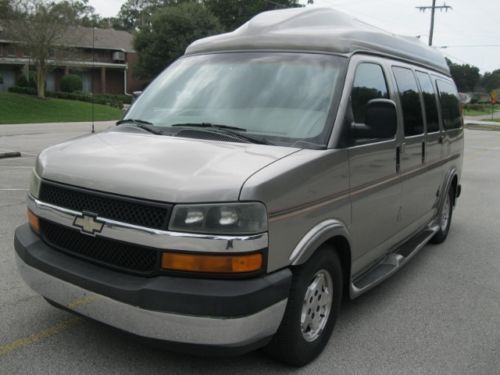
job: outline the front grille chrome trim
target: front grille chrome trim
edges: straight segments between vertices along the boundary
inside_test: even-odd
[[[159,249],[201,252],[248,252],[268,248],[268,233],[263,233],[254,235],[240,236],[211,235],[166,231],[149,228],[121,222],[97,216],[97,220],[105,223],[100,236],[125,242]],[[74,229],[73,223],[76,216],[82,216],[82,212],[56,206],[41,201],[28,194],[28,208],[37,216]]]

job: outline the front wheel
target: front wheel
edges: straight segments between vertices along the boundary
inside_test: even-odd
[[[439,225],[439,229],[434,236],[430,241],[430,242],[435,244],[439,244],[445,241],[448,235],[451,223],[452,218],[453,208],[454,191],[453,187],[450,187],[449,191],[448,191],[439,216],[439,220],[438,225]]]
[[[342,298],[343,282],[341,263],[335,250],[328,246],[322,246],[309,261],[293,270],[293,278],[286,310],[279,329],[265,350],[272,358],[293,366],[301,366],[310,362],[322,352],[330,337],[339,313]]]

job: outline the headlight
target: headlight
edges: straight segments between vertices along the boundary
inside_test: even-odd
[[[31,195],[35,198],[39,198],[39,195],[41,183],[41,179],[38,175],[35,170],[33,170],[31,178],[29,191]]]
[[[170,222],[169,229],[175,231],[214,234],[236,234],[240,235],[261,233],[267,231],[267,214],[265,206],[261,203],[255,202],[250,203],[201,204],[189,205],[175,205]]]

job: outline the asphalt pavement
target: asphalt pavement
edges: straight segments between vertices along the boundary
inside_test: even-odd
[[[0,327],[0,374],[253,374],[257,373],[336,374],[471,374],[500,375],[500,132],[467,130],[462,195],[455,210],[450,235],[444,244],[427,246],[397,274],[360,298],[345,304],[333,335],[323,354],[313,363],[301,369],[290,369],[270,360],[259,351],[236,358],[202,358],[177,354],[145,345],[131,336],[54,308],[25,285],[16,271],[13,247],[13,234],[16,227],[25,222],[25,197],[30,175],[37,153],[46,147],[90,132],[89,124],[55,124],[51,125],[0,125],[0,153],[18,151],[23,155],[19,158],[0,159]],[[106,128],[109,124],[97,124],[97,130]]]

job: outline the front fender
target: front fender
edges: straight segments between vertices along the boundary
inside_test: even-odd
[[[289,259],[291,265],[299,265],[305,263],[323,243],[336,236],[341,236],[345,238],[350,246],[350,236],[346,225],[341,221],[333,219],[328,219],[316,225],[304,235],[292,252]]]

